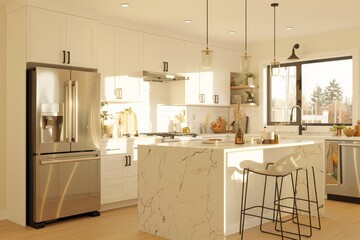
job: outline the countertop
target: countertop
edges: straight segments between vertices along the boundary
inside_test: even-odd
[[[252,144],[254,143],[236,144],[234,143],[233,139],[223,139],[216,143],[211,144],[205,143],[200,142],[202,141],[185,141],[179,142],[159,143],[155,146],[164,147],[189,148],[208,149],[222,149],[228,152],[235,151],[243,151],[258,150],[265,149],[278,148],[296,146],[305,145],[318,144],[322,144],[324,141],[317,139],[291,139],[281,140],[281,142],[277,144]]]

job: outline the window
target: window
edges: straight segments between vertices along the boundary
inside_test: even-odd
[[[279,76],[270,76],[269,65],[267,70],[268,82],[268,98],[267,105],[268,113],[267,120],[269,125],[284,122],[290,122],[290,115],[293,109],[293,121],[289,124],[300,124],[300,117],[302,124],[317,125],[352,124],[352,56],[348,57],[343,57],[282,64]],[[296,108],[292,108],[296,105],[300,106],[302,110],[302,116],[297,115],[301,112]]]

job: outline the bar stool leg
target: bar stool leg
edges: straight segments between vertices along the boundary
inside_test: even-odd
[[[262,206],[260,223],[260,231],[263,232],[264,232],[262,227],[263,225],[263,217],[264,211],[265,201],[266,191],[267,181],[267,177],[266,175],[264,176],[265,178],[263,192]]]
[[[319,230],[321,230],[321,223],[320,219],[319,206],[318,197],[317,190],[316,181],[314,167],[312,166],[313,183],[314,183],[315,200],[317,214],[318,222],[318,227],[314,227],[317,228]]]
[[[239,234],[241,234],[241,240],[243,240],[244,232],[245,217],[246,215],[244,212],[246,208],[247,195],[248,185],[249,169],[245,168],[243,174],[243,182],[242,197],[241,204],[240,221],[240,225]]]

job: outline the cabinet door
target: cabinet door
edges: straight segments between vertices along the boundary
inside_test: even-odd
[[[72,66],[95,68],[97,67],[97,40],[98,36],[97,29],[97,22],[93,20],[83,18],[74,16],[67,15],[67,30],[66,35],[67,45],[67,49],[70,53],[70,59],[69,64]]]
[[[110,100],[115,100],[114,88],[115,84],[116,60],[117,36],[117,28],[112,26],[104,25],[100,25],[99,28],[99,71],[101,75],[101,95],[100,93],[101,100],[112,101]]]
[[[201,97],[201,103],[208,104],[213,104],[213,89],[214,73],[213,69],[206,69],[202,68],[200,71],[199,88],[199,93]],[[215,58],[215,53],[214,56]]]
[[[125,156],[128,156],[125,154],[116,154],[114,155],[110,155],[102,156],[101,160],[102,164],[101,171],[101,179],[113,179],[125,177],[127,176],[126,164],[126,160]]]
[[[163,62],[164,62],[162,55],[162,37],[149,34],[144,34],[144,70],[150,71],[163,72],[164,68]]]
[[[169,73],[183,73],[184,71],[184,65],[183,61],[184,57],[184,42],[180,40],[168,38],[163,38],[163,60],[167,62],[168,70]]]
[[[229,105],[230,103],[230,72],[229,67],[230,51],[228,50],[220,49],[218,48],[213,51],[216,51],[216,58],[214,58],[214,64],[213,69],[214,67],[213,98],[213,102],[218,105]]]
[[[185,81],[186,87],[185,94],[186,98],[185,96],[186,103],[192,104],[190,103],[196,104],[200,103],[200,95],[199,97],[200,91],[200,73],[201,51],[201,47],[203,47],[199,44],[187,42],[185,44],[184,57],[185,61],[184,62],[184,72],[189,78],[189,80]]]
[[[122,90],[122,95],[124,101],[140,101],[140,77],[142,74],[142,58],[143,50],[142,46],[143,44],[143,35],[142,33],[125,29],[119,29],[119,64],[117,64],[119,67],[119,74],[118,74]]]
[[[30,62],[35,62],[55,64],[62,64],[64,60],[63,53],[66,49],[65,43],[66,41],[65,37],[66,25],[66,16],[63,14],[55,12],[32,7],[30,10],[30,27],[29,35],[27,61]]]

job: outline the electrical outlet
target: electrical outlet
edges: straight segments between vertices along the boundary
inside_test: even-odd
[[[196,118],[195,114],[192,115],[192,120],[195,120]]]

